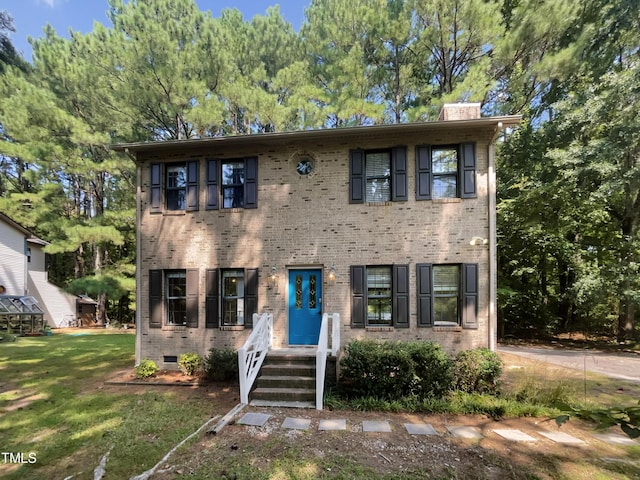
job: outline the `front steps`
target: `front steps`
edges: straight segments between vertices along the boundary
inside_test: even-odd
[[[293,351],[289,349],[283,350],[271,350],[267,355],[255,384],[256,388],[250,393],[250,404],[256,406],[272,406],[310,408],[315,408],[316,382],[316,364],[315,349],[297,349]]]

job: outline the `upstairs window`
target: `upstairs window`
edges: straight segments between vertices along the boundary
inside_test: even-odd
[[[199,207],[199,160],[191,160],[186,162],[169,164],[155,163],[150,164],[150,183],[149,196],[150,212],[155,213],[161,213],[165,211],[197,211]]]
[[[244,208],[244,197],[245,169],[244,162],[233,161],[235,162],[222,162],[222,190],[223,208]]]
[[[366,202],[383,202],[391,200],[391,169],[390,152],[365,153],[365,159],[366,183]]]
[[[186,188],[187,184],[186,171],[186,164],[173,164],[166,167],[166,184],[165,188],[166,206],[167,210],[186,210]]]
[[[416,200],[423,200],[457,198],[477,198],[476,183],[476,159],[475,144],[471,143],[436,146],[430,145],[421,145],[416,147]]]
[[[228,160],[212,159],[207,159],[206,194],[206,206],[207,210],[246,208],[244,209],[257,208],[258,186],[258,157],[248,157],[247,158],[233,159]]]
[[[408,201],[407,186],[407,158],[406,147],[396,147],[386,150],[378,150],[374,151],[356,150],[350,151],[349,174],[349,202],[353,204],[362,203],[374,203],[392,201]]]

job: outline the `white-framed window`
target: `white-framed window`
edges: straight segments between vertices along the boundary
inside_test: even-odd
[[[165,276],[165,290],[166,312],[166,325],[186,325],[187,321],[186,294],[186,270],[168,271]]]
[[[245,317],[245,285],[244,270],[223,270],[222,275],[222,325],[228,326],[241,325],[245,324],[244,315]]]

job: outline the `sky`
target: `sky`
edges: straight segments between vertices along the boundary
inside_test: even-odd
[[[17,51],[21,52],[26,60],[31,61],[31,47],[26,39],[30,36],[36,38],[43,36],[43,28],[47,23],[51,24],[59,35],[67,37],[69,29],[83,33],[91,32],[95,20],[110,27],[106,14],[108,6],[107,0],[0,0],[0,10],[6,10],[13,16],[16,32],[8,35]],[[311,0],[196,0],[199,9],[203,11],[211,10],[214,17],[218,17],[224,8],[236,8],[241,11],[245,20],[249,20],[256,15],[264,15],[268,7],[279,4],[281,14],[286,21],[290,22],[297,31],[302,23],[304,16],[304,10],[309,4]]]

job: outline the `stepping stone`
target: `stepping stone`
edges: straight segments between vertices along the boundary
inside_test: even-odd
[[[263,426],[272,415],[260,413],[246,413],[237,423],[242,425],[257,426]]]
[[[311,423],[311,419],[297,418],[287,417],[282,424],[282,428],[288,429],[303,430],[308,430]]]
[[[319,430],[324,431],[331,431],[346,430],[346,419],[337,419],[335,420],[320,420],[319,425]]]
[[[593,434],[593,438],[594,437],[598,439],[607,443],[626,446],[638,446],[638,442],[628,437],[616,434]]]
[[[363,432],[378,432],[391,433],[391,427],[388,421],[363,421],[362,424]]]
[[[480,439],[484,438],[478,429],[474,427],[462,426],[448,426],[447,429],[453,436],[458,438],[473,439]]]
[[[538,431],[539,434],[557,443],[577,445],[586,444],[586,442],[578,438],[572,436],[563,432],[550,432]]]
[[[432,425],[428,424],[414,424],[406,423],[404,425],[407,431],[411,435],[438,435],[438,432],[434,429]]]
[[[519,442],[534,442],[538,440],[528,435],[523,432],[518,430],[505,429],[492,430],[500,436],[508,440]]]

